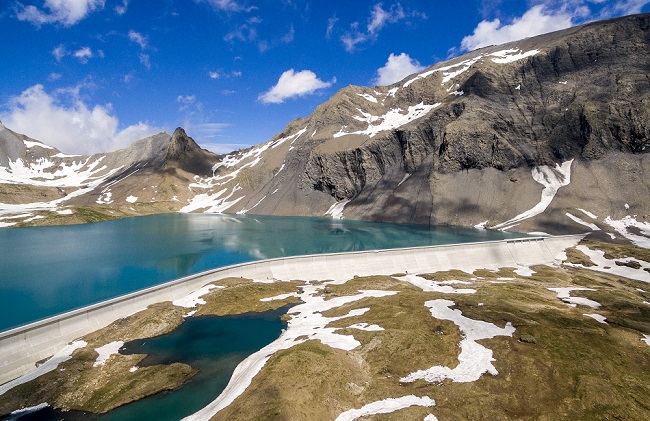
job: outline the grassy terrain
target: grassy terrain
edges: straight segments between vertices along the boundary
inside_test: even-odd
[[[365,314],[333,321],[328,327],[340,329],[336,333],[353,336],[362,345],[350,351],[338,350],[313,339],[274,354],[242,395],[214,417],[218,420],[294,420],[333,419],[346,410],[384,399],[410,395],[431,397],[437,405],[430,408],[414,407],[363,419],[386,420],[422,419],[430,413],[441,419],[544,419],[650,419],[650,347],[640,339],[650,332],[649,284],[583,268],[536,266],[531,277],[518,276],[511,267],[496,271],[478,270],[473,273],[450,271],[421,275],[436,282],[456,280],[470,283],[461,287],[476,289],[475,294],[449,294],[425,292],[393,276],[356,277],[341,285],[324,283],[320,293],[325,299],[358,294],[359,290],[397,291],[395,295],[378,298],[367,298],[323,312],[324,317],[344,316],[354,309],[370,308]],[[145,338],[164,334],[176,328],[190,309],[175,307],[170,302],[157,304],[85,337],[88,346],[75,352],[72,358],[55,371],[0,396],[0,415],[45,401],[58,408],[101,412],[158,391],[176,387],[194,374],[193,369],[183,364],[152,366],[129,372],[144,355],[112,356],[103,367],[92,367],[98,346],[114,341]],[[438,366],[456,367],[463,333],[453,322],[434,318],[424,302],[440,298],[452,300],[465,317],[488,322],[503,327],[510,322],[516,329],[512,337],[502,336],[478,341],[492,351],[498,375],[483,374],[478,381],[467,383],[418,381],[404,384],[399,379],[417,370]],[[202,297],[207,303],[198,307],[197,315],[224,315],[269,310],[300,301],[295,297],[263,302],[259,299],[301,291],[302,281],[262,283],[240,278],[226,278],[213,283],[225,288],[214,289]],[[612,260],[628,256],[645,260],[645,251],[627,245],[585,242],[589,247],[604,250]],[[549,287],[590,288],[594,291],[573,291],[570,296],[587,298],[602,304],[599,309],[565,304]],[[589,257],[574,249],[566,251],[568,260],[591,268]],[[380,325],[384,331],[364,331],[348,327],[361,322]],[[584,315],[597,314],[606,317],[606,325]]]
[[[371,307],[364,315],[335,321],[329,327],[341,327],[340,333],[353,335],[363,345],[349,352],[329,348],[313,340],[275,354],[245,392],[233,404],[216,415],[215,420],[238,419],[332,419],[345,410],[383,399],[408,395],[429,396],[438,403],[432,408],[415,407],[363,419],[386,420],[422,419],[431,412],[441,419],[648,419],[650,415],[650,347],[641,341],[642,334],[650,334],[650,306],[643,303],[647,295],[637,290],[645,284],[583,269],[538,266],[533,277],[519,277],[510,267],[494,272],[482,270],[469,274],[456,271],[435,273],[424,277],[438,281],[454,279],[468,281],[478,293],[467,295],[450,295],[423,292],[390,276],[355,278],[342,285],[328,285],[324,292],[325,297],[352,295],[361,289],[384,289],[401,292],[391,297],[367,299],[326,312],[324,316],[340,316],[355,308]],[[424,305],[425,301],[437,298],[452,299],[466,317],[490,322],[502,327],[509,321],[517,328],[513,337],[497,337],[479,342],[492,350],[499,376],[483,375],[477,382],[430,384],[424,381],[400,383],[399,378],[413,371],[437,365],[456,367],[461,333],[452,322],[434,319]],[[589,287],[597,291],[575,291],[571,294],[601,302],[602,308],[572,307],[559,300],[552,287]],[[381,325],[384,331],[368,332],[344,328],[358,322]],[[608,325],[587,317],[584,313],[597,313],[607,317]],[[511,277],[515,280],[490,283],[500,277]]]

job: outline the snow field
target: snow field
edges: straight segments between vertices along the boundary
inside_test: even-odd
[[[531,172],[533,179],[544,186],[541,196],[540,202],[530,209],[505,222],[494,226],[495,229],[507,230],[522,221],[533,217],[540,214],[545,211],[552,201],[560,187],[562,187],[570,184],[570,180],[572,159],[561,164],[556,164],[555,168],[544,166],[534,167]]]
[[[343,212],[345,207],[350,201],[351,200],[348,200],[344,201],[338,202],[334,204],[326,211],[324,215],[329,215],[334,219],[343,219]]]
[[[77,349],[85,347],[88,344],[82,340],[78,340],[64,347],[53,356],[34,370],[16,379],[6,383],[0,386],[0,396],[17,386],[28,382],[56,369],[60,363],[67,361],[71,358],[73,352]]]
[[[515,329],[509,321],[503,329],[493,324],[483,321],[470,319],[462,315],[461,310],[449,308],[456,304],[451,300],[439,299],[425,302],[434,318],[451,321],[458,326],[464,336],[460,343],[461,352],[458,358],[459,364],[453,369],[442,366],[435,366],[425,370],[419,370],[400,379],[401,382],[413,382],[419,380],[424,380],[431,383],[440,382],[448,378],[455,382],[472,382],[477,380],[486,372],[496,376],[498,372],[492,363],[494,361],[491,350],[477,343],[478,340],[492,338],[496,336],[512,336]]]
[[[592,250],[583,245],[579,245],[575,248],[587,255],[596,266],[585,267],[582,265],[565,262],[564,264],[568,266],[579,267],[624,277],[644,282],[650,283],[650,274],[643,269],[650,269],[650,263],[632,258],[610,260],[604,257],[605,252],[600,250]],[[626,266],[620,266],[616,264],[616,261],[627,262],[635,262],[639,264],[641,268],[637,269]]]
[[[344,132],[345,127],[341,128],[339,132],[333,134],[334,139],[340,137],[347,135],[356,134],[367,135],[372,138],[381,132],[395,129],[415,120],[420,119],[434,109],[440,106],[441,103],[426,105],[422,101],[419,104],[408,107],[404,115],[401,108],[391,109],[381,116],[373,116],[368,113],[361,111],[362,117],[352,117],[359,121],[367,122],[368,126],[366,129],[353,132]],[[376,124],[372,123],[379,122]]]
[[[563,288],[546,288],[551,291],[556,292],[558,298],[570,306],[575,307],[578,305],[587,306],[596,309],[601,307],[601,304],[595,301],[582,297],[572,297],[570,292],[577,291],[597,291],[591,288],[586,288],[567,287]]]
[[[207,294],[213,289],[220,289],[225,287],[221,286],[217,286],[212,284],[208,284],[198,290],[193,292],[182,298],[172,301],[173,305],[186,308],[194,308],[198,305],[203,305],[207,303],[201,297]]]
[[[103,366],[106,362],[111,356],[119,353],[119,349],[124,345],[124,341],[116,341],[109,343],[95,349],[95,351],[99,354],[94,363],[93,367]]]
[[[336,421],[352,421],[362,417],[373,415],[390,413],[413,406],[417,406],[430,407],[435,406],[435,401],[428,397],[417,397],[413,395],[410,395],[399,398],[389,398],[368,404],[358,409],[351,409],[340,414],[336,419]]]

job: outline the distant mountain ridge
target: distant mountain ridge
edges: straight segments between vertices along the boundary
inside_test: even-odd
[[[483,48],[434,66],[388,87],[345,87],[307,117],[296,120],[268,142],[221,158],[202,150],[183,132],[157,135],[138,142],[128,149],[103,156],[101,166],[88,170],[95,157],[79,169],[96,187],[66,202],[126,215],[167,211],[323,216],[412,223],[464,225],[554,233],[583,231],[605,223],[607,217],[618,219],[634,215],[640,220],[650,215],[650,184],[645,176],[650,170],[650,14],[601,21],[503,45]],[[66,159],[31,140],[5,140],[8,129],[0,130],[0,174],[29,150],[32,168],[37,159]],[[166,193],[147,191],[160,184]],[[0,185],[0,203],[8,203],[3,192]],[[148,182],[160,176],[161,183]]]

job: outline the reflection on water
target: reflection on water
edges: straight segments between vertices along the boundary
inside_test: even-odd
[[[305,254],[367,250],[500,239],[513,236],[505,233],[446,227],[435,227],[312,218],[189,214],[166,214],[71,226],[0,229],[0,330],[6,329],[197,272],[226,265],[259,259]]]

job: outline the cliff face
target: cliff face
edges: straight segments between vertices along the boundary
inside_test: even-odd
[[[557,198],[535,222],[525,221],[522,229],[544,229],[555,232],[577,228],[561,209],[586,206],[603,215],[619,215],[633,205],[639,214],[648,214],[649,185],[642,174],[649,169],[646,152],[650,151],[650,16],[641,15],[595,23],[504,45],[484,48],[435,66],[391,86],[371,89],[348,86],[315,110],[311,117],[293,122],[271,142],[252,150],[261,159],[253,165],[247,156],[233,156],[232,168],[244,168],[258,177],[253,185],[240,185],[228,200],[239,199],[225,210],[256,213],[322,215],[338,201],[344,217],[386,221],[472,225],[488,220],[487,226],[497,226],[539,203],[546,185],[534,179],[534,168],[554,173],[556,166],[569,161],[569,182],[556,188]]]

